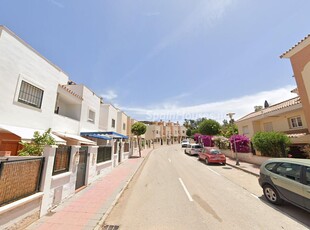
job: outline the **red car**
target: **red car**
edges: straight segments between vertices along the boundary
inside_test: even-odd
[[[201,152],[199,152],[198,158],[199,160],[203,160],[207,163],[205,164],[214,163],[220,163],[224,165],[226,164],[226,157],[219,149],[212,147],[204,147]]]

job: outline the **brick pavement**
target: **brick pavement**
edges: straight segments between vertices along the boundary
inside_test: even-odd
[[[47,229],[60,230],[82,229],[84,230],[93,229],[102,222],[120,195],[132,178],[144,160],[153,149],[143,149],[141,158],[135,157],[128,159],[111,171],[110,173],[96,181],[70,198],[66,200],[48,214],[26,228],[28,230],[43,230]],[[138,153],[134,154],[138,156]]]

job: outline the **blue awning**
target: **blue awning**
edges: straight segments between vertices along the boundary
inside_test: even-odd
[[[81,135],[84,136],[94,137],[95,138],[108,140],[115,139],[128,139],[128,137],[122,134],[117,133],[112,131],[105,131],[103,132],[81,132]]]

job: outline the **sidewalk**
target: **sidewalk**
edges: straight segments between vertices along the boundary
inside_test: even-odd
[[[260,168],[260,166],[253,164],[245,162],[243,162],[239,161],[240,165],[238,167],[236,164],[236,160],[229,157],[226,157],[226,164],[232,167],[239,169],[256,176],[259,176]]]
[[[46,230],[44,229],[62,230],[81,229],[86,230],[95,228],[100,229],[97,225],[101,224],[115,203],[143,162],[148,156],[153,149],[149,148],[142,151],[142,158],[138,157],[139,153],[134,153],[134,156],[125,161],[114,169],[107,175],[96,181],[61,204],[49,214],[41,218],[26,228],[28,230]]]

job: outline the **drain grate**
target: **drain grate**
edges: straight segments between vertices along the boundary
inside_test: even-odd
[[[120,226],[116,225],[105,225],[103,228],[103,230],[118,230]]]

